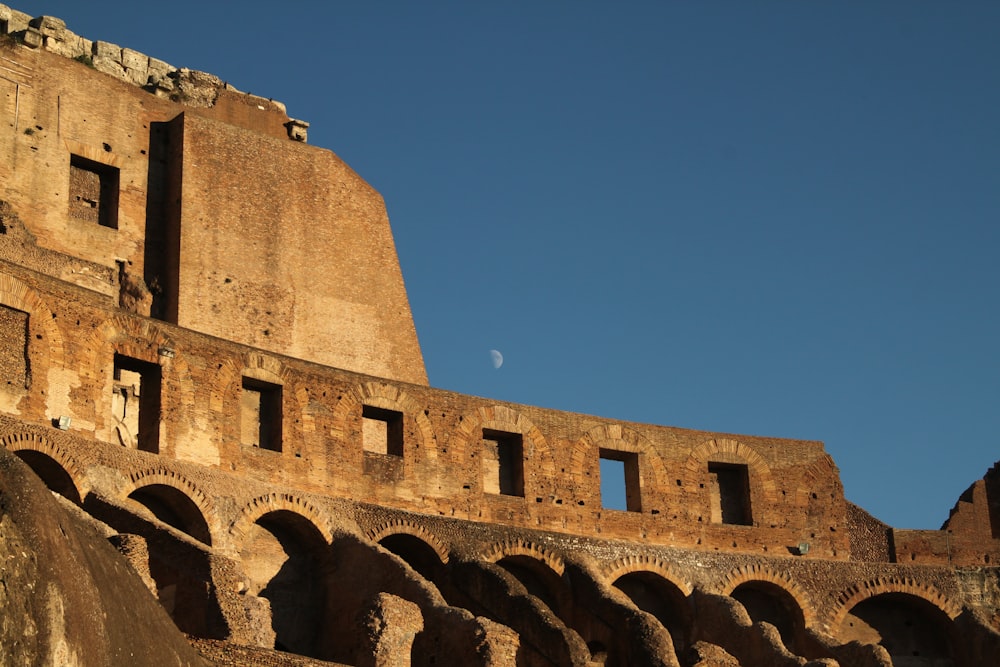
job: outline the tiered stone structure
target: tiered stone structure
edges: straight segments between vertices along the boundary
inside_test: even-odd
[[[305,144],[306,123],[290,119],[278,102],[241,93],[208,74],[177,69],[132,50],[77,37],[51,16],[32,18],[0,4],[0,370],[0,439],[54,491],[98,521],[178,626],[210,662],[247,665],[445,665],[987,665],[1000,661],[1000,473],[993,469],[963,495],[942,531],[894,530],[845,499],[836,466],[819,442],[723,434],[635,423],[493,401],[429,387],[384,207],[379,195],[331,152]],[[625,509],[602,507],[600,460],[619,461],[627,493]]]

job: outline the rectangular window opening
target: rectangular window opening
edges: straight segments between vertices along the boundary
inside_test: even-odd
[[[69,197],[70,216],[83,221],[114,229],[118,229],[119,170],[118,168],[75,155],[71,155],[70,168]]]
[[[483,429],[484,492],[524,497],[524,490],[523,442],[521,433],[512,433]]]
[[[112,411],[116,430],[123,444],[146,452],[159,453],[159,434],[161,403],[161,367],[157,364],[116,354],[114,358]]]
[[[711,520],[716,523],[739,525],[752,525],[751,501],[748,468],[746,464],[737,464],[710,462],[708,468],[710,479],[711,509]]]
[[[403,416],[401,412],[364,405],[362,409],[363,425],[362,436],[363,451],[379,454],[403,457]]]
[[[617,451],[602,448],[599,452],[600,460],[600,476],[601,506],[606,509],[641,512],[638,453]]]
[[[278,452],[282,450],[282,386],[248,377],[244,377],[242,382],[240,435],[242,444]]]

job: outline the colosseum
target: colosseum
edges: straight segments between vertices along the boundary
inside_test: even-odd
[[[77,36],[55,17],[32,17],[0,4],[0,85],[5,129],[0,147],[0,589],[0,662],[6,665],[563,665],[972,667],[1000,664],[1000,466],[970,485],[940,530],[895,530],[845,498],[837,467],[820,442],[706,432],[589,416],[468,396],[429,386],[383,199],[334,153],[307,143],[308,126],[275,101],[241,92],[207,73],[178,68],[134,50]],[[617,462],[627,493],[622,509],[601,507],[601,459]]]

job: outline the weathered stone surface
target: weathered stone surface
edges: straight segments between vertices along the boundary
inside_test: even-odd
[[[81,643],[75,612],[103,608],[107,596],[141,597],[142,580],[176,624],[219,664],[263,667],[341,663],[678,667],[692,664],[873,667],[898,663],[968,667],[1000,662],[1000,541],[995,534],[1000,467],[969,487],[941,531],[894,530],[847,502],[836,466],[820,442],[706,432],[582,415],[462,395],[428,386],[382,197],[331,152],[299,143],[308,124],[290,119],[280,103],[243,92],[202,71],[180,70],[114,44],[82,42],[98,72],[56,54],[75,38],[57,23],[40,20],[24,34],[39,50],[3,40],[5,75],[14,79],[12,131],[0,134],[0,326],[0,450],[12,450],[54,491],[80,506],[42,524],[41,551],[54,540],[69,544],[73,580],[43,574],[20,527],[0,532],[18,587],[1,589],[24,636],[5,626],[0,644],[16,665],[29,651],[71,664],[80,651],[111,651],[97,640]],[[85,516],[99,520],[137,572],[127,590],[107,583],[81,536],[52,528],[86,524]],[[600,458],[611,457],[626,464],[627,511],[602,507]],[[108,641],[140,623],[136,643],[162,626],[139,606]],[[104,632],[91,620],[84,634]]]
[[[122,557],[101,536],[66,513],[28,467],[11,453],[0,447],[0,610],[0,663],[7,665],[65,665],[103,667],[110,664],[199,666],[208,664],[194,652]]]

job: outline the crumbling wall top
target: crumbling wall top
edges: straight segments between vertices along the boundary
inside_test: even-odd
[[[287,115],[285,105],[278,101],[242,92],[215,75],[186,68],[179,68],[129,48],[99,40],[93,41],[77,35],[66,28],[65,20],[50,16],[33,17],[0,3],[0,37],[11,40],[33,49],[43,49],[83,63],[99,71],[141,88],[159,97],[163,97],[190,107],[213,107],[222,91],[244,97],[246,102],[263,110],[276,109]],[[290,139],[303,142],[307,140],[308,122],[289,118],[286,127]]]

